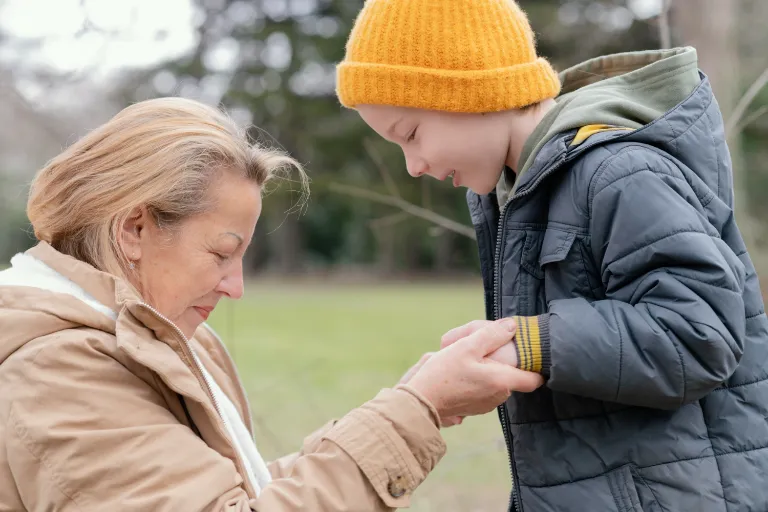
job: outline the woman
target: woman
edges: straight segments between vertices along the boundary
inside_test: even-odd
[[[372,400],[307,438],[300,451],[267,465],[261,458],[251,435],[251,420],[243,388],[223,345],[204,322],[222,298],[240,298],[243,293],[243,256],[259,219],[263,186],[279,172],[300,166],[283,154],[251,144],[232,122],[219,111],[185,99],[159,99],[132,105],[53,159],[33,181],[27,212],[40,244],[12,260],[12,267],[0,276],[0,510],[176,510],[193,511],[389,510],[408,505],[409,496],[444,454],[440,419],[489,412],[515,389],[529,390],[541,384],[540,377],[485,358],[511,339],[514,325],[497,324],[419,362],[394,389],[385,389]]]

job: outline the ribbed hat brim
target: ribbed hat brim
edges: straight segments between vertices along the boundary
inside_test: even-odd
[[[492,112],[520,108],[557,96],[561,87],[557,74],[545,59],[539,57],[533,62],[497,69],[460,71],[343,61],[337,68],[337,94],[342,105],[348,108],[363,104],[389,105],[442,111],[471,113]]]

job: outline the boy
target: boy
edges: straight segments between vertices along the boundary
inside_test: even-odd
[[[426,175],[468,188],[468,202],[478,240],[488,319],[515,316],[519,325],[515,341],[519,368],[542,373],[547,384],[532,393],[515,393],[499,411],[510,457],[513,486],[510,511],[768,511],[768,327],[756,274],[734,220],[731,164],[720,114],[707,77],[699,72],[694,48],[621,54],[594,59],[557,75],[545,60],[536,56],[532,31],[522,10],[511,0],[367,0],[350,35],[345,60],[338,67],[338,95],[343,106],[354,108],[377,133],[402,147],[410,175]],[[476,322],[446,336],[447,343],[480,325]]]

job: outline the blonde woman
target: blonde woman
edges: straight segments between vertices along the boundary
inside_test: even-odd
[[[338,511],[388,510],[409,505],[409,497],[446,451],[438,428],[458,417],[489,412],[515,390],[530,391],[541,384],[540,377],[487,358],[495,351],[509,347],[515,324],[496,323],[417,363],[397,385],[307,438],[300,451],[268,464],[262,460],[252,436],[251,419],[243,388],[224,346],[204,322],[222,298],[238,299],[243,293],[243,258],[261,211],[263,186],[278,172],[301,168],[288,156],[250,143],[237,127],[218,110],[184,99],[159,99],[133,105],[58,155],[34,178],[27,213],[40,244],[12,260],[12,268],[0,274],[0,510],[69,511]]]

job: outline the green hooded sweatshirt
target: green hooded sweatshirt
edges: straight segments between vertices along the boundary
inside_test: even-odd
[[[605,129],[637,129],[657,119],[688,97],[700,82],[696,49],[689,47],[675,49],[634,52],[598,57],[568,69],[559,74],[563,92],[555,99],[556,104],[544,117],[526,141],[518,163],[517,178],[529,169],[540,149],[553,137],[565,131],[588,127],[585,131],[586,135]],[[517,182],[515,175],[503,173],[496,188],[499,205],[503,206],[515,191]],[[573,143],[582,142],[578,136]]]

